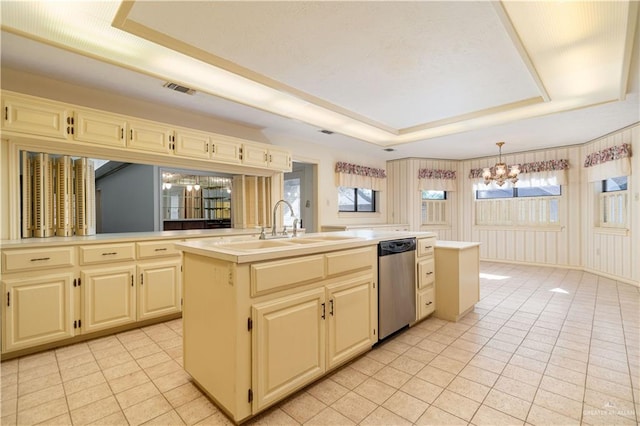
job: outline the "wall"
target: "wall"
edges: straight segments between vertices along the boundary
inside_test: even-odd
[[[130,164],[114,172],[96,180],[96,198],[100,192],[102,211],[95,214],[101,216],[102,229],[98,233],[159,231],[158,222],[158,197],[153,195],[159,193],[158,184],[159,180],[157,167],[138,164]],[[131,185],[131,182],[136,182],[136,185]]]

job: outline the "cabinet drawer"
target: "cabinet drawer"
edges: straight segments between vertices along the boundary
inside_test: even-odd
[[[423,318],[435,311],[436,304],[435,303],[435,288],[433,287],[418,293],[418,311],[417,309],[418,316],[418,320]]]
[[[80,263],[84,265],[89,264],[119,261],[134,260],[134,246],[132,242],[131,244],[120,244],[98,245],[80,247]]]
[[[324,277],[324,256],[317,255],[279,261],[259,263],[251,265],[251,295],[254,296],[265,294],[308,282],[320,280]]]
[[[426,238],[422,239],[419,239],[418,242],[417,255],[420,257],[433,256],[436,239],[434,238]]]
[[[25,270],[42,269],[56,267],[73,266],[74,262],[74,247],[59,247],[57,248],[31,249],[27,250],[8,250],[2,252],[2,269],[3,273]]]
[[[174,243],[178,241],[176,240],[167,241],[139,242],[136,244],[137,248],[137,255],[139,259],[152,258],[170,256],[175,256],[180,255],[181,252],[175,248]]]
[[[327,275],[330,276],[345,273],[351,271],[355,271],[372,267],[375,262],[375,247],[366,247],[366,248],[347,250],[326,254],[326,267]]]
[[[431,259],[418,262],[418,288],[421,289],[425,287],[434,283],[435,275],[435,266],[433,258]]]

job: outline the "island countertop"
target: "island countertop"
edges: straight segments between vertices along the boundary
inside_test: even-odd
[[[213,239],[209,240],[187,241],[174,244],[177,248],[187,253],[191,253],[236,263],[245,263],[306,255],[344,249],[375,245],[382,241],[414,237],[419,238],[435,237],[436,233],[430,232],[355,230],[351,231],[308,233],[298,237],[268,238],[263,240],[255,239],[251,241],[227,242]]]

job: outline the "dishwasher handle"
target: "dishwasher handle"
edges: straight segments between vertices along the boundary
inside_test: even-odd
[[[379,246],[378,254],[380,257],[390,255],[402,253],[416,250],[416,238],[407,238],[405,239],[392,240],[386,241],[380,241]]]

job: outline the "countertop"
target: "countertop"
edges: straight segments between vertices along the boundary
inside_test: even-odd
[[[191,253],[236,263],[245,263],[314,254],[346,249],[375,245],[382,241],[414,237],[421,238],[437,236],[432,232],[356,230],[351,231],[308,233],[294,239],[290,238],[259,240],[254,240],[250,243],[244,242],[222,242],[218,240],[201,240],[176,243],[177,248],[187,253]],[[256,247],[261,242],[266,242],[264,247]]]
[[[472,242],[454,241],[450,241],[436,240],[435,249],[439,249],[462,250],[478,246],[480,246],[481,242]]]

